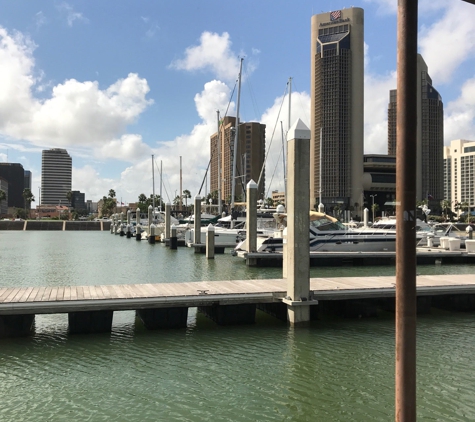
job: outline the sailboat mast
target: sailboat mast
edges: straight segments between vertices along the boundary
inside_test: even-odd
[[[288,106],[288,130],[289,132],[292,123],[291,122],[291,104],[292,86],[292,77],[289,77],[289,87]]]
[[[221,216],[222,210],[221,186],[221,154],[220,131],[220,113],[218,109],[217,111],[217,164],[218,170],[217,174],[218,178],[218,182],[217,186],[218,190],[218,215]]]
[[[162,201],[163,203],[162,194],[162,162],[161,160],[160,173],[160,206],[159,208],[161,213],[162,209]]]
[[[320,128],[320,142],[319,161],[319,208],[322,203],[322,128]]]
[[[154,217],[155,209],[155,187],[154,170],[154,156],[152,153],[152,183],[153,187],[152,198],[153,215]]]
[[[180,190],[179,207],[181,213],[182,211],[182,200],[183,196],[182,189],[182,156],[180,156]]]
[[[286,163],[286,157],[285,142],[284,137],[283,124],[281,120],[281,127],[282,147],[283,163],[284,183],[284,198],[286,206],[287,206],[287,187],[286,189],[287,183]]]
[[[231,195],[231,212],[234,212],[235,194],[236,174],[237,148],[238,139],[239,133],[239,116],[240,100],[241,82],[242,68],[243,58],[241,58],[240,65],[240,69],[238,79],[238,90],[237,99],[236,120],[235,135],[234,139],[233,150],[233,158],[232,177],[232,181],[231,186],[232,190]]]

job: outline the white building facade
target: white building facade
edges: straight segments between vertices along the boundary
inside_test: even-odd
[[[467,203],[471,208],[475,207],[475,141],[458,139],[451,142],[450,146],[444,146],[444,198],[452,202],[452,208],[457,203]]]

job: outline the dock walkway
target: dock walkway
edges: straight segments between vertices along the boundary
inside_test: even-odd
[[[70,332],[77,333],[111,331],[113,311],[135,310],[148,329],[186,327],[188,309],[196,307],[220,325],[255,323],[255,309],[260,309],[282,319],[286,319],[287,302],[287,279],[260,279],[258,280],[216,281],[173,283],[82,286],[42,287],[0,287],[0,337],[29,333],[33,324],[35,314],[68,313]],[[389,300],[394,302],[395,292],[395,276],[367,277],[310,278],[310,302],[303,301],[296,304],[319,305],[323,303],[353,301],[366,302],[365,306],[375,300]],[[417,277],[417,297],[429,307],[435,302],[444,304],[457,302],[463,307],[472,309],[475,305],[475,274],[460,275],[422,275]]]

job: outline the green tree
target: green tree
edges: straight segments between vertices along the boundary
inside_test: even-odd
[[[464,201],[466,202],[459,203],[458,205],[460,209],[461,210],[465,213],[467,213],[467,222],[470,223],[470,207],[468,203],[468,202]]]
[[[27,217],[29,216],[29,212],[27,212],[27,205],[29,210],[31,207],[31,202],[33,202],[35,201],[35,197],[34,196],[29,188],[25,188],[23,191],[22,195],[24,200],[25,216]]]
[[[189,190],[185,189],[184,191],[183,189],[183,193],[182,195],[185,200],[185,209],[187,209],[187,199],[191,198],[191,194]]]
[[[147,202],[147,198],[145,194],[141,193],[138,198],[138,202],[144,204]]]
[[[445,213],[445,220],[448,220],[448,213],[450,209],[451,211],[451,203],[450,201],[445,199],[440,202],[440,205],[442,209]]]
[[[378,203],[374,203],[371,207],[372,211],[373,221],[373,224],[375,219],[375,215],[379,210],[379,205]]]
[[[102,201],[103,201],[101,211],[101,215],[104,217],[109,217],[113,214],[114,210],[116,207],[116,198],[115,200],[116,195],[115,190],[111,189],[110,188],[108,196],[103,196]]]
[[[271,208],[275,206],[274,201],[271,197],[267,197],[264,202],[266,206]]]
[[[73,195],[71,190],[70,190],[66,193],[66,197],[70,205],[71,207],[72,205],[72,199]]]

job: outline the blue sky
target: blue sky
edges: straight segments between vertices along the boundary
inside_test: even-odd
[[[0,162],[20,162],[33,173],[32,191],[37,197],[41,179],[41,150],[56,147],[67,149],[73,160],[73,189],[85,192],[87,199],[98,200],[112,188],[123,202],[135,202],[140,193],[152,193],[152,153],[155,158],[155,192],[159,194],[158,168],[163,167],[163,197],[171,201],[180,187],[180,156],[182,160],[183,188],[198,195],[209,159],[209,136],[216,131],[216,111],[235,115],[236,92],[229,103],[239,70],[239,58],[244,56],[240,116],[243,121],[259,121],[267,125],[267,143],[270,150],[266,178],[267,190],[282,189],[280,121],[287,129],[287,81],[292,76],[292,123],[299,117],[309,126],[310,90],[310,18],[314,14],[356,6],[365,9],[365,153],[387,153],[387,108],[389,90],[396,87],[396,0],[369,0],[348,4],[340,1],[278,0],[242,0],[238,2],[207,0],[152,1],[148,0],[55,1],[49,0],[0,0]],[[475,20],[475,7],[460,0],[420,0],[419,5],[419,51],[424,57],[434,84],[442,96],[445,110],[445,143],[461,138],[475,140],[475,38],[472,27]]]

